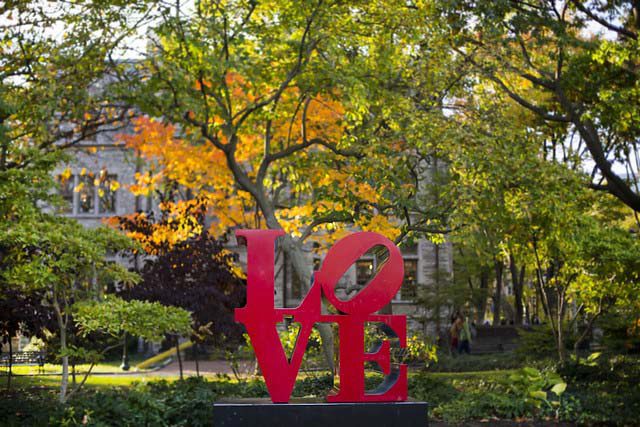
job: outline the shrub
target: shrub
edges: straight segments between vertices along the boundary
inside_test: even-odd
[[[514,419],[525,418],[537,420],[554,419],[585,424],[636,425],[640,409],[639,358],[627,356],[602,357],[585,359],[571,375],[563,374],[568,379],[566,391],[562,393],[562,379],[551,370],[525,368],[515,371],[505,371],[447,374],[422,372],[409,375],[409,396],[429,403],[430,417],[450,422],[467,422],[484,419]],[[65,406],[58,405],[55,391],[41,388],[27,388],[13,392],[0,392],[0,424],[10,426],[44,425],[61,426],[89,425],[100,426],[135,426],[142,425],[175,426],[192,426],[211,425],[214,415],[211,402],[224,398],[242,397],[249,398],[269,397],[264,382],[258,379],[235,381],[226,375],[212,380],[191,377],[183,381],[138,383],[126,388],[88,389],[79,393]],[[297,380],[293,397],[324,397],[332,387],[331,377],[326,373]],[[373,389],[382,379],[382,375],[368,372],[365,377],[367,389]]]
[[[523,363],[521,357],[511,352],[505,352],[492,354],[464,356],[453,357],[447,354],[439,354],[437,362],[429,366],[428,370],[432,372],[466,372],[472,369],[474,371],[489,371],[507,369],[513,369],[521,367]]]
[[[54,394],[50,391],[38,389],[21,389],[23,390],[9,392],[5,391],[0,392],[0,424],[9,427],[48,425],[50,418],[56,419],[62,417],[64,409],[57,401]]]
[[[515,351],[518,356],[525,360],[529,361],[544,358],[557,357],[557,349],[554,336],[548,323],[530,328],[519,328],[518,333],[520,337],[517,349]],[[573,333],[571,328],[565,325],[564,332],[565,341],[564,343],[568,351],[572,350],[576,338]]]

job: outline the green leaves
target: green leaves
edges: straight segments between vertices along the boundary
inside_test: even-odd
[[[55,294],[61,291],[75,293],[76,297],[100,293],[99,289],[95,289],[93,284],[96,274],[100,280],[99,285],[121,280],[126,283],[134,283],[138,280],[137,276],[118,264],[108,263],[105,258],[108,250],[116,252],[132,247],[131,240],[113,230],[102,227],[88,230],[74,220],[40,213],[32,219],[26,218],[0,231],[0,245],[5,248],[4,269],[2,276],[9,284],[19,286],[25,289],[37,289],[46,290]]]
[[[120,298],[112,296],[107,296],[101,301],[84,301],[74,304],[73,310],[75,322],[84,336],[92,332],[102,332],[116,337],[120,336],[125,332],[133,336],[139,337],[149,341],[160,342],[166,334],[188,335],[191,331],[191,316],[189,312],[179,308],[138,300],[125,301]]]
[[[509,376],[505,384],[512,393],[518,394],[525,398],[525,401],[539,409],[543,404],[552,407],[552,403],[558,403],[550,401],[548,391],[559,397],[566,389],[567,385],[559,375],[554,373],[543,372],[535,368],[529,367],[524,367]]]
[[[553,386],[550,390],[552,392],[558,396],[559,396],[564,393],[565,389],[566,391],[567,384],[563,382],[562,383],[558,383]]]

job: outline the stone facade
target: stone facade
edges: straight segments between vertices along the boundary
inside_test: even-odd
[[[72,172],[63,188],[69,207],[64,214],[74,218],[87,227],[95,227],[111,216],[130,214],[140,210],[154,209],[156,203],[152,199],[137,197],[128,191],[127,187],[134,183],[136,173],[144,169],[134,153],[116,141],[114,135],[104,132],[94,141],[87,141],[71,150],[71,162],[60,166],[55,172],[57,176],[66,171]],[[424,317],[424,311],[413,302],[418,286],[432,286],[438,275],[451,275],[453,270],[451,243],[447,243],[437,246],[425,239],[411,247],[403,248],[403,256],[405,264],[405,282],[401,290],[392,303],[393,312],[397,314],[406,314],[411,318]],[[296,307],[303,297],[305,287],[300,284],[285,257],[281,256],[276,265],[276,306]],[[342,278],[344,288],[352,290],[364,285],[376,270],[378,259],[372,255],[360,259]],[[246,264],[246,254],[243,247],[236,246],[234,239],[230,239],[229,248],[238,253],[241,265]],[[322,256],[314,253],[310,247],[306,248],[309,261],[317,269],[322,261]],[[105,177],[110,178],[119,183],[119,188],[106,188]],[[413,322],[413,327],[422,329],[426,332],[432,332],[424,325]],[[85,185],[78,192],[78,185],[81,183]]]

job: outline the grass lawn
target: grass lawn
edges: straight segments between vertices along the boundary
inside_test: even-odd
[[[26,365],[17,365],[12,367],[12,371],[14,375],[38,375],[42,373],[47,374],[61,374],[62,370],[61,365],[53,364],[45,364],[42,369],[38,366]],[[98,363],[94,366],[92,372],[109,373],[117,373],[124,372],[120,368],[120,363],[112,362]],[[84,374],[89,368],[91,364],[82,364],[80,365],[76,365],[75,369],[77,374]],[[8,372],[8,368],[6,368],[0,370],[4,375]]]
[[[504,370],[476,371],[460,372],[430,372],[425,375],[431,376],[431,377],[445,380],[466,379],[475,379],[494,380],[504,378],[517,371],[516,369],[506,369]]]
[[[144,375],[90,375],[84,386],[101,388],[116,387],[128,387],[136,383],[146,383],[163,380],[170,382],[179,381],[179,375],[160,375],[146,374]],[[463,372],[445,373],[427,373],[426,376],[451,384],[463,380],[470,380],[492,382],[505,378],[515,371],[513,370],[496,370],[492,371]],[[60,375],[50,375],[12,376],[12,387],[17,388],[43,387],[48,388],[57,388],[60,384]],[[237,382],[235,378],[221,376],[214,374],[206,375],[201,375],[210,380],[222,378],[231,383]],[[309,374],[300,373],[299,379],[310,378],[323,375],[321,373]],[[371,380],[383,379],[381,375],[374,373],[366,375]],[[6,383],[6,377],[0,375],[0,387],[4,387]],[[81,381],[83,376],[77,376],[77,381]],[[336,378],[336,385],[339,385],[339,378]],[[409,373],[410,378],[415,374]],[[122,372],[118,370],[114,372]]]
[[[128,387],[135,383],[142,383],[161,380],[165,380],[171,382],[178,380],[180,376],[147,376],[125,375],[90,375],[85,384],[85,387]],[[24,376],[12,377],[12,387],[18,388],[41,387],[57,388],[60,384],[60,375],[35,375],[33,376]],[[0,379],[0,388],[6,384],[6,377],[2,376]],[[77,376],[77,381],[81,381],[82,377]]]
[[[46,374],[61,374],[62,370],[62,366],[59,364],[54,364],[46,363],[42,368],[36,365],[15,365],[11,368],[14,375],[39,375],[43,373]],[[102,361],[94,366],[91,373],[120,373],[124,372],[120,367],[122,361],[119,359],[108,361]],[[79,364],[75,366],[76,374],[85,374],[91,365],[87,363],[85,364]],[[145,359],[142,357],[133,356],[128,360],[132,370],[140,362]],[[0,377],[8,372],[8,367],[2,366],[0,369]],[[71,372],[71,366],[69,368]]]

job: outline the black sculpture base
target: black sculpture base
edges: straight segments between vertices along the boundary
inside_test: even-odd
[[[214,427],[242,427],[247,426],[270,427],[359,427],[424,427],[428,425],[427,414],[427,403],[411,401],[401,402],[369,403],[329,403],[302,399],[294,400],[287,404],[274,404],[268,399],[237,399],[214,403]]]

